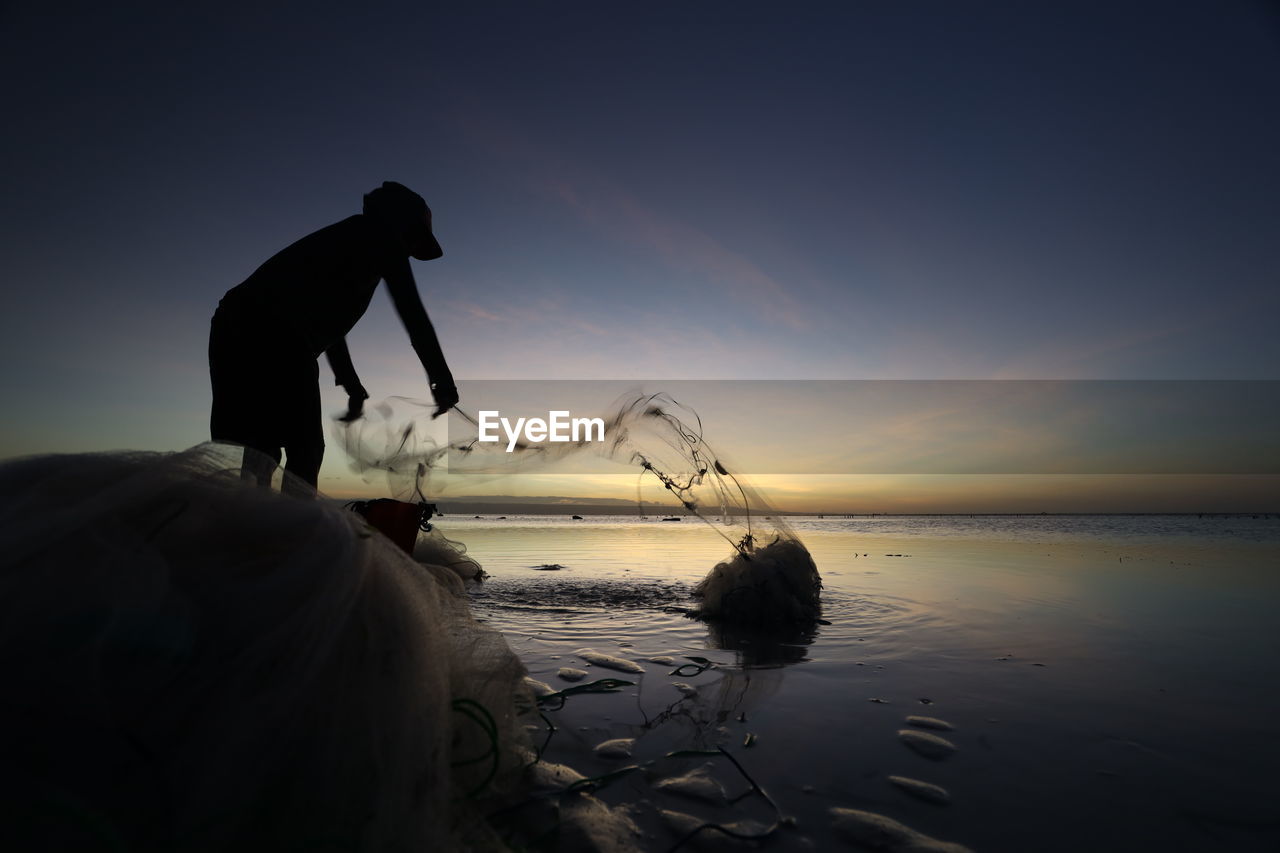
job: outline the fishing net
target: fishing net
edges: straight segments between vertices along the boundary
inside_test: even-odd
[[[462,849],[474,843],[473,818],[486,800],[515,785],[525,759],[522,709],[532,709],[521,665],[501,636],[473,621],[456,570],[466,559],[439,539],[425,546],[426,563],[417,563],[353,514],[326,500],[300,500],[242,483],[238,448],[206,445],[178,454],[123,453],[29,458],[0,465],[4,523],[0,530],[0,662],[7,678],[0,705],[0,849],[403,849]]]
[[[684,508],[712,527],[734,550],[696,586],[693,594],[701,599],[700,614],[709,619],[760,624],[818,620],[820,613],[821,578],[805,546],[763,497],[727,464],[704,437],[702,421],[697,413],[664,393],[622,395],[602,416],[605,440],[506,445],[479,441],[477,429],[442,441],[430,418],[430,403],[395,397],[371,408],[365,418],[352,422],[335,422],[335,437],[351,459],[353,469],[367,478],[384,477],[391,493],[405,500],[439,500],[452,487],[450,461],[497,478],[548,466],[582,454],[595,454],[636,471],[636,511],[644,513],[646,490],[661,490],[670,506]],[[475,428],[475,418],[461,412],[461,417]]]

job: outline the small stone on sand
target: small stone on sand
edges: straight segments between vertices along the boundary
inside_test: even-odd
[[[556,692],[551,686],[541,681],[526,676],[524,680],[525,685],[530,689],[534,696],[544,696]]]
[[[835,807],[829,810],[833,828],[837,834],[848,841],[878,850],[890,851],[894,853],[972,853],[971,849],[959,844],[941,841],[925,835],[885,816],[860,810]]]
[[[925,716],[912,715],[907,717],[905,721],[908,725],[937,730],[950,731],[954,729],[953,725],[946,721],[937,718]]]
[[[710,775],[711,765],[708,764],[690,771],[684,775],[660,780],[652,785],[655,789],[719,805],[727,804],[728,799],[722,784]]]
[[[538,761],[530,767],[529,773],[535,790],[562,790],[586,777],[567,765]]]
[[[948,804],[950,800],[949,792],[940,786],[901,776],[889,776],[887,780],[912,796],[925,801],[940,804]]]
[[[671,810],[661,809],[658,814],[673,832],[680,836],[686,835],[706,822],[688,813]]]
[[[716,831],[706,830],[695,836],[694,843],[698,849],[719,850],[729,850],[748,849],[752,842],[735,838]],[[682,838],[708,822],[687,813],[672,810],[660,809],[658,813],[671,831]],[[748,819],[734,822],[715,822],[738,834],[748,836],[764,835],[769,829],[766,825],[758,821]]]
[[[635,738],[619,738],[605,741],[595,746],[595,753],[598,757],[607,758],[629,758],[635,743]]]
[[[645,848],[641,843],[641,833],[631,816],[630,811],[625,805],[612,807],[588,794],[580,793],[574,796],[561,799],[558,806],[559,815],[558,840],[563,849],[599,853],[641,853]]]
[[[690,697],[697,695],[697,688],[684,682],[673,682],[672,685],[675,688],[685,696]]]
[[[557,672],[558,677],[564,680],[572,682],[582,681],[588,674],[585,670],[578,669],[570,667],[561,667]]]
[[[901,741],[922,756],[935,760],[940,760],[948,757],[958,749],[954,744],[947,740],[938,736],[910,729],[904,729],[897,732]]]
[[[644,669],[632,661],[598,652],[591,649],[579,649],[574,654],[592,664],[603,667],[629,673],[643,673]]]
[[[671,666],[675,664],[675,658],[668,656],[657,656],[648,659],[649,662],[660,665]]]

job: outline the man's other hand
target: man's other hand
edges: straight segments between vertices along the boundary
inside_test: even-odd
[[[438,383],[432,386],[433,395],[437,408],[431,417],[434,419],[446,413],[457,404],[459,400],[458,391],[452,383]]]
[[[368,399],[369,395],[362,385],[355,386],[346,388],[348,395],[348,409],[345,415],[340,418],[341,421],[349,423],[355,421],[363,416],[363,402]]]

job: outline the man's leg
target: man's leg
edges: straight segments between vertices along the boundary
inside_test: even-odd
[[[286,476],[281,487],[284,493],[299,496],[313,497],[317,487],[319,470],[322,464],[324,449],[323,439],[316,444],[301,447],[292,445],[286,447]]]
[[[241,469],[241,478],[268,488],[281,457],[281,443],[273,428],[274,417],[270,384],[262,372],[269,369],[273,359],[257,351],[260,346],[252,324],[240,321],[238,313],[219,308],[211,324],[209,347],[209,361],[212,397],[210,436],[213,441],[238,444],[244,447]]]
[[[280,450],[277,448],[272,452],[262,450],[245,441],[241,471],[241,479],[248,481],[252,481],[263,487],[270,487],[275,470],[279,467],[281,456]]]
[[[285,493],[301,496],[314,496],[325,449],[318,377],[318,362],[313,358],[299,369],[289,414],[290,428],[284,444],[286,463],[286,475],[282,488]]]

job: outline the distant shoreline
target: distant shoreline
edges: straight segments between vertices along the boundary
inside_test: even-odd
[[[752,510],[752,515],[773,515],[791,518],[869,519],[874,518],[1014,518],[1111,516],[1120,517],[1145,516],[1149,517],[1248,518],[1280,517],[1280,511],[1202,512],[1016,512],[1005,513],[971,512],[904,513],[900,512],[861,513],[793,511],[778,509]],[[446,515],[492,516],[503,515],[561,515],[659,517],[696,517],[683,507],[644,506],[642,511],[635,506],[627,507],[617,504],[499,504],[495,503],[441,500],[437,502],[438,511]],[[699,514],[706,516],[719,516],[718,508],[707,508]],[[742,514],[746,511],[737,506],[730,511],[734,514]]]

